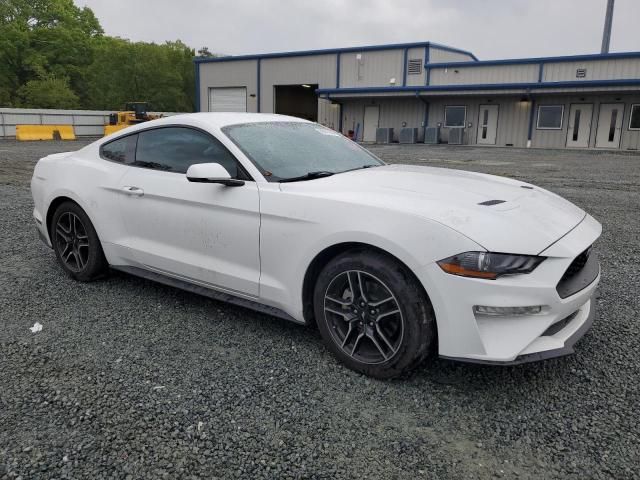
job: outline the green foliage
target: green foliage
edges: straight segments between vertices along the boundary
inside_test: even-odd
[[[41,79],[31,80],[19,88],[18,93],[20,100],[20,106],[27,108],[50,108],[71,109],[79,107],[79,100],[77,96],[70,87],[67,78],[56,78],[51,75]]]
[[[151,109],[159,111],[192,111],[194,107],[193,51],[181,42],[168,42],[162,45],[140,42],[134,43],[117,38],[104,37],[95,43],[94,61],[87,71],[90,96],[96,109],[119,109],[128,101],[149,101]]]
[[[75,7],[73,0],[0,0],[0,106],[23,106],[61,108],[80,108],[118,110],[128,101],[148,101],[153,110],[174,111],[192,111],[194,107],[194,72],[192,60],[195,52],[180,41],[161,44],[135,42],[106,36],[91,9]]]

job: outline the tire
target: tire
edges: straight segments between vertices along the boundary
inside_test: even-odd
[[[415,368],[427,357],[435,343],[436,336],[435,315],[429,299],[415,277],[401,264],[386,254],[366,249],[358,249],[341,254],[330,261],[319,274],[314,289],[314,313],[322,338],[331,352],[350,369],[378,379],[388,379],[396,377]]]
[[[67,275],[76,280],[86,282],[94,280],[105,275],[108,269],[108,264],[104,255],[99,238],[90,220],[82,208],[74,202],[67,201],[58,206],[52,218],[50,229],[53,248],[58,262]]]

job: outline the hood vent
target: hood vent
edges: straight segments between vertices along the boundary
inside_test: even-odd
[[[489,206],[491,206],[496,205],[507,202],[504,200],[490,200],[486,201],[478,203],[478,205]]]

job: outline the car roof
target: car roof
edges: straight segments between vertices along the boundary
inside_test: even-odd
[[[122,137],[132,134],[138,131],[144,130],[156,127],[181,125],[194,127],[220,129],[232,125],[251,123],[270,122],[285,122],[314,123],[303,119],[286,115],[236,112],[201,112],[197,113],[192,113],[172,115],[130,126],[102,138],[93,143],[98,146],[116,139]]]
[[[167,123],[180,123],[182,120],[187,122],[194,121],[204,123],[216,128],[222,128],[231,125],[248,123],[269,122],[294,122],[309,123],[308,121],[300,118],[289,116],[276,114],[233,112],[201,112],[197,113],[180,114],[164,117],[158,121],[154,121],[154,124]]]

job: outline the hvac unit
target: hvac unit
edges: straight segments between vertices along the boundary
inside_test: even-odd
[[[412,144],[417,143],[418,132],[418,128],[401,128],[399,135],[399,143],[403,144]]]
[[[385,144],[392,143],[393,139],[393,128],[377,128],[376,133],[376,143],[381,144]]]
[[[464,133],[464,129],[462,128],[453,128],[449,130],[448,143],[448,144],[453,145],[462,145],[463,143]]]
[[[440,127],[426,127],[424,134],[424,144],[436,144],[440,143]]]

